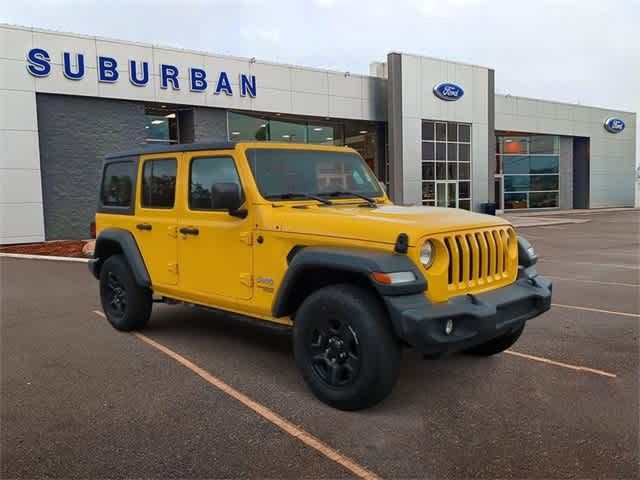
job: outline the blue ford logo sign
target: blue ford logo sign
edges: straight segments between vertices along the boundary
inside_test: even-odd
[[[623,120],[613,117],[612,117],[605,120],[604,124],[604,128],[611,133],[615,133],[614,134],[622,132],[625,128],[625,123]]]
[[[435,85],[433,91],[436,96],[441,99],[447,101],[456,101],[463,97],[464,91],[461,87],[455,84],[451,83],[447,83],[443,82]]]

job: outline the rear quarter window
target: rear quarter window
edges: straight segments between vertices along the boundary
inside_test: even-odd
[[[118,213],[133,213],[133,203],[135,195],[135,176],[137,161],[131,160],[116,161],[105,164],[103,172],[101,186],[99,211]]]

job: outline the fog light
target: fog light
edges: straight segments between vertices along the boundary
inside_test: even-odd
[[[445,326],[445,333],[446,335],[450,335],[452,333],[453,329],[453,321],[452,319],[448,319]]]

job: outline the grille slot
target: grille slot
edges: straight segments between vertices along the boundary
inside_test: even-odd
[[[500,280],[508,274],[509,266],[508,241],[515,236],[511,228],[497,228],[470,233],[447,235],[443,239],[449,258],[448,271],[448,283],[450,287],[459,290],[466,290],[477,285]]]

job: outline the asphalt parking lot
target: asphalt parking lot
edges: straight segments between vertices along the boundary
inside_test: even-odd
[[[0,456],[2,478],[72,477],[182,477],[338,478],[358,476],[335,456],[336,451],[366,473],[385,478],[638,478],[640,270],[640,211],[582,214],[591,222],[521,229],[540,254],[539,270],[554,280],[554,308],[531,322],[511,352],[489,358],[461,356],[425,361],[419,354],[405,350],[400,379],[390,399],[371,409],[354,413],[336,411],[316,400],[305,386],[294,364],[288,333],[246,324],[202,310],[181,306],[155,305],[151,322],[143,337],[115,332],[101,316],[96,284],[84,264],[0,258],[1,328]],[[147,337],[243,395],[258,408],[266,409],[300,429],[293,432],[247,405],[148,342]],[[304,441],[304,435],[320,440],[329,452]]]

